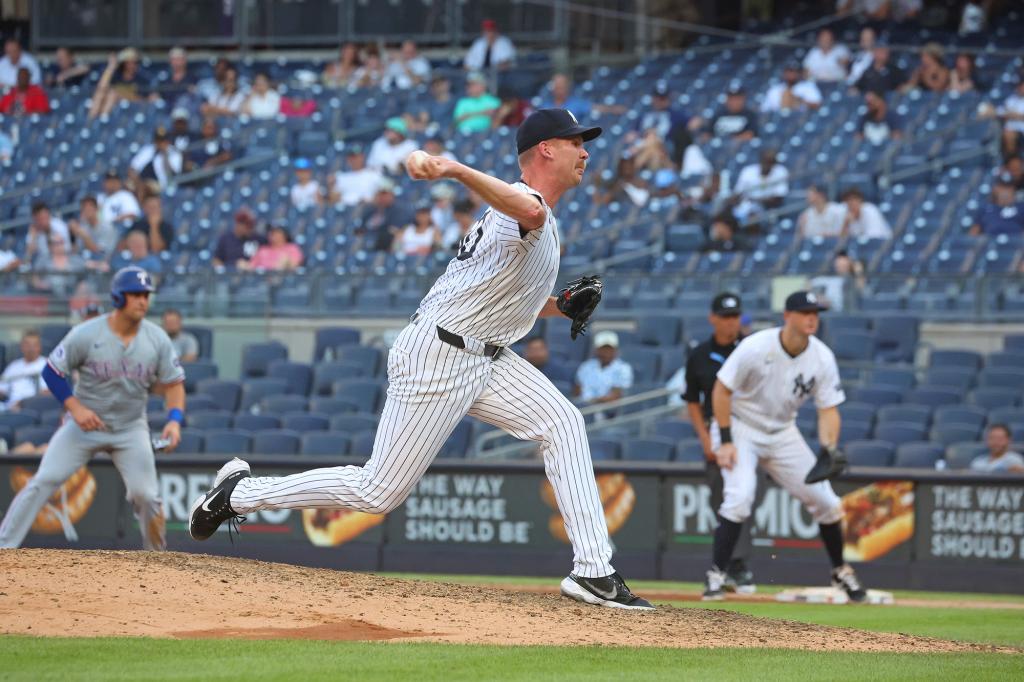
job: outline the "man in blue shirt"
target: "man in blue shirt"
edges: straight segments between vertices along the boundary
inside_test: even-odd
[[[573,94],[571,84],[568,77],[563,74],[555,74],[550,81],[550,92],[546,93],[539,108],[562,108],[571,111],[579,121],[589,117],[593,106],[589,100]]]
[[[1017,235],[1024,235],[1024,203],[1016,201],[1013,178],[1009,173],[1002,173],[997,178],[992,193],[992,200],[978,212],[973,226],[969,233],[973,235],[996,235],[1000,234]]]
[[[594,349],[594,357],[582,363],[577,372],[574,393],[586,404],[613,402],[622,398],[633,385],[633,371],[629,364],[618,357],[619,342],[618,335],[613,331],[602,331],[595,336]]]

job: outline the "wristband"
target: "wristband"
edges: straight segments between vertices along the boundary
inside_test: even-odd
[[[719,427],[720,435],[720,439],[722,444],[728,444],[732,443],[731,432],[730,427]]]
[[[172,408],[169,412],[167,417],[168,421],[172,421],[176,422],[180,425],[182,423],[184,416],[182,410],[176,408]]]

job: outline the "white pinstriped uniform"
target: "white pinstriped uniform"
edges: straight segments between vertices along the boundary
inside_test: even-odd
[[[613,573],[607,527],[595,480],[583,418],[576,407],[558,391],[542,373],[506,347],[494,361],[483,354],[485,344],[505,346],[527,335],[555,285],[559,260],[559,240],[556,221],[549,208],[544,227],[521,235],[517,221],[490,208],[461,242],[459,252],[422,301],[416,319],[400,333],[388,356],[389,389],[370,460],[363,466],[327,467],[285,477],[244,478],[234,489],[229,504],[239,515],[264,509],[339,507],[373,513],[388,513],[404,501],[461,419],[467,414],[502,429],[518,439],[538,441],[574,551],[574,573],[582,577],[601,577]],[[466,349],[459,349],[438,339],[437,327],[463,337]],[[513,186],[544,201],[540,194],[520,181]]]

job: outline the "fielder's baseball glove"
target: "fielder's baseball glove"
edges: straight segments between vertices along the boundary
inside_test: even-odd
[[[810,484],[840,476],[847,468],[847,459],[844,452],[835,446],[820,446],[817,460],[808,473],[805,479],[805,483]]]
[[[565,315],[572,320],[571,337],[574,341],[579,334],[585,333],[586,328],[594,311],[601,299],[603,286],[601,279],[598,275],[586,275],[571,281],[557,295],[557,307]]]

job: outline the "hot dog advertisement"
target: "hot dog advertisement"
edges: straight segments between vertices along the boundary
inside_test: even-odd
[[[90,508],[96,495],[97,487],[95,478],[84,465],[79,469],[59,488],[53,494],[36,517],[31,528],[31,532],[48,535],[63,533],[68,541],[77,541],[78,535],[74,525],[82,519]],[[11,469],[9,480],[12,492],[16,494],[28,483],[34,473],[22,466],[16,466]]]
[[[321,547],[332,547],[340,545],[352,540],[368,530],[383,523],[386,519],[386,515],[380,514],[375,515],[356,511],[325,509],[304,509],[302,513],[303,527],[308,538],[314,545]]]
[[[623,526],[632,514],[637,498],[635,490],[623,473],[609,473],[596,476],[602,506],[610,535],[615,535]],[[546,478],[541,483],[541,499],[556,512],[549,517],[548,529],[553,537],[565,543],[569,543],[562,517],[559,512],[553,488]]]
[[[914,486],[910,481],[880,481],[853,490],[842,497],[844,512],[844,557],[849,561],[870,561],[885,555],[895,548],[911,539],[914,533]]]

